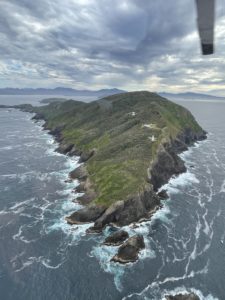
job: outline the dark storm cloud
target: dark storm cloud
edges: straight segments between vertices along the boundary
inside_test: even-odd
[[[193,0],[155,0],[116,0],[112,1],[106,0],[41,0],[37,1],[23,0],[0,0],[0,76],[3,85],[40,86],[47,86],[66,85],[76,87],[106,87],[115,86],[131,89],[141,88],[158,89],[176,88],[187,86],[187,90],[191,79],[194,84],[210,82],[212,76],[217,77],[218,81],[223,82],[222,73],[224,66],[224,61],[221,57],[223,42],[218,48],[218,53],[216,58],[206,60],[201,58],[196,30],[195,4]],[[224,11],[220,9],[220,41],[225,30],[223,17]],[[212,68],[212,60],[215,60],[212,71],[208,74],[203,74],[206,67]]]

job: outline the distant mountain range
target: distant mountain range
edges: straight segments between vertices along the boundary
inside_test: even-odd
[[[99,97],[103,97],[105,96],[117,94],[125,92],[124,90],[117,89],[115,88],[111,89],[91,90],[78,90],[70,88],[58,87],[53,89],[41,88],[34,88],[36,89],[30,88],[25,88],[21,89],[17,88],[4,88],[0,89],[0,95],[55,95],[60,96],[84,96],[88,97],[89,96],[94,97],[92,96]]]
[[[157,93],[161,96],[165,98],[172,99],[177,99],[175,100],[183,99],[187,99],[206,100],[225,100],[225,97],[211,95],[198,93],[186,92],[188,93],[172,93],[160,92],[162,93]]]
[[[83,97],[90,97],[101,98],[103,97],[126,92],[127,91],[115,88],[110,89],[90,90],[80,90],[69,88],[61,87],[57,87],[52,89],[44,88],[21,88],[23,89],[15,88],[0,88],[0,95],[43,95],[60,96]],[[156,94],[169,99],[173,99],[177,100],[182,99],[214,100],[225,100],[225,97],[211,95],[205,94],[188,92],[184,93],[174,93],[160,92]]]

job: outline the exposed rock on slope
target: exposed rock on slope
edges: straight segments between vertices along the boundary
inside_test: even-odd
[[[66,217],[67,222],[72,225],[73,224],[80,224],[89,223],[94,221],[103,214],[106,208],[104,206],[100,206],[92,205],[88,207],[87,207],[75,212],[68,217]]]
[[[157,194],[160,199],[161,200],[165,200],[169,198],[169,195],[168,195],[166,190],[161,190],[161,191],[157,193]]]
[[[151,186],[147,186],[145,190],[141,191],[127,200],[118,201],[111,205],[109,207],[99,218],[95,220],[95,224],[94,225],[93,230],[99,230],[105,227],[108,223],[113,223],[117,225],[122,226],[135,222],[143,218],[148,218],[154,210],[156,210],[160,203],[158,196],[153,192]]]
[[[159,148],[157,158],[152,165],[151,172],[150,180],[153,185],[155,191],[164,184],[168,182],[172,175],[177,175],[186,171],[186,168],[183,161],[181,159],[177,154],[178,154],[186,150],[188,146],[191,146],[194,142],[202,140],[206,138],[206,135],[204,131],[200,132],[194,132],[190,130],[186,130],[175,139],[163,144]]]

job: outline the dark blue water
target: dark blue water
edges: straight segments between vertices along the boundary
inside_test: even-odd
[[[167,187],[170,194],[170,200],[166,201],[163,209],[157,212],[151,221],[141,224],[135,229],[127,227],[130,234],[143,233],[147,247],[140,255],[140,260],[132,265],[122,266],[109,262],[117,248],[101,246],[104,237],[96,235],[86,235],[85,230],[91,225],[71,226],[66,224],[64,217],[80,207],[72,201],[77,195],[71,192],[77,183],[65,183],[69,171],[77,166],[77,158],[68,158],[53,151],[56,145],[47,132],[42,131],[41,124],[36,124],[31,121],[31,115],[15,110],[10,112],[5,109],[0,109],[0,126],[1,130],[0,141],[0,300],[17,299],[47,300],[76,299],[163,299],[164,294],[185,291],[194,291],[203,299],[225,299],[224,287],[225,283],[225,130],[224,125],[225,103],[219,102],[187,101],[182,103],[194,113],[200,123],[209,133],[208,140],[195,145],[192,149],[182,155],[188,167],[188,172],[170,181]],[[105,229],[104,235],[109,235],[109,229]]]

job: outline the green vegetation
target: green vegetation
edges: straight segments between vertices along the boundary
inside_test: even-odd
[[[40,102],[40,103],[47,104],[59,102],[63,102],[68,101],[68,99],[62,98],[45,98],[47,99],[42,99]]]
[[[35,111],[41,115],[47,122],[48,128],[53,129],[59,126],[63,128],[61,132],[65,142],[74,143],[79,150],[87,152],[95,149],[95,154],[86,164],[90,179],[93,184],[98,196],[95,202],[109,205],[114,202],[120,200],[125,200],[132,194],[143,189],[146,184],[147,174],[147,169],[155,158],[160,144],[167,141],[175,137],[185,129],[189,128],[197,133],[202,130],[189,111],[180,106],[169,101],[153,93],[147,92],[134,92],[110,96],[91,103],[86,103],[75,101],[68,101],[61,103],[52,103],[47,106],[35,108]],[[153,124],[153,126],[142,126],[145,124]]]

